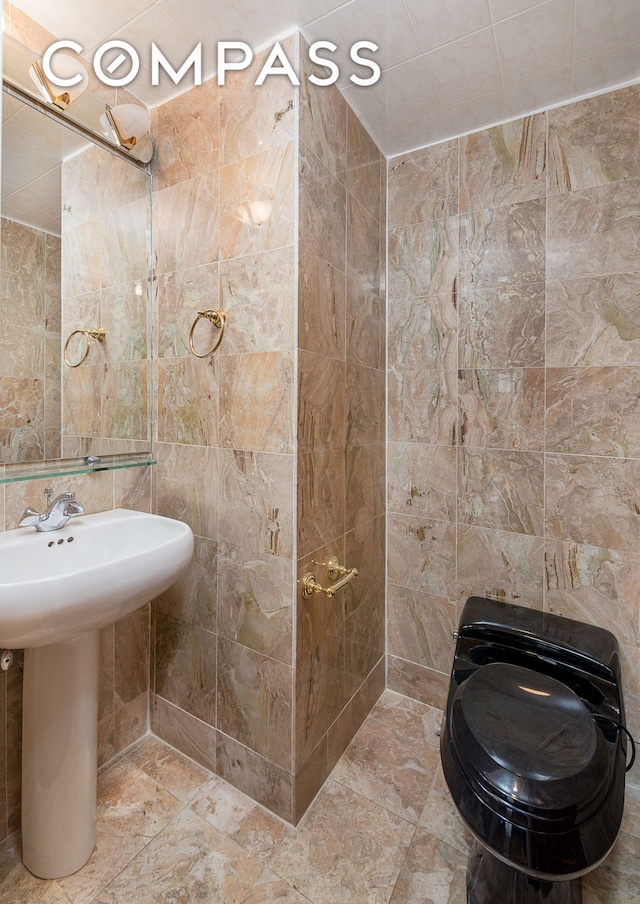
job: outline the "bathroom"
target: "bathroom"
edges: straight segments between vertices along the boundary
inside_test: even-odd
[[[447,693],[456,625],[467,596],[486,595],[609,628],[621,643],[627,724],[640,737],[638,584],[640,579],[636,411],[640,332],[635,273],[640,116],[634,4],[619,2],[607,29],[594,2],[472,2],[462,31],[449,33],[435,13],[429,23],[442,65],[469,46],[490,70],[484,38],[494,34],[501,55],[487,91],[469,100],[470,67],[447,84],[434,66],[418,71],[422,42],[396,64],[399,22],[409,17],[414,41],[427,41],[419,3],[402,3],[372,21],[390,28],[380,85],[364,89],[347,83],[351,67],[341,59],[342,88],[311,86],[308,42],[325,39],[334,4],[320,2],[304,37],[276,16],[251,33],[239,17],[222,37],[260,47],[250,68],[229,74],[223,88],[213,78],[157,104],[144,61],[138,87],[109,89],[92,79],[89,90],[114,107],[130,101],[149,104],[155,149],[150,176],[126,163],[96,163],[92,152],[70,157],[63,194],[62,295],[77,303],[51,341],[61,347],[72,329],[106,328],[80,368],[63,367],[62,390],[48,420],[48,476],[14,457],[16,430],[2,431],[0,526],[12,531],[26,507],[44,508],[44,489],[73,490],[88,513],[124,507],[187,521],[195,536],[194,561],[176,584],[150,604],[101,631],[97,758],[104,791],[140,817],[152,772],[138,743],[149,731],[158,761],[216,790],[217,822],[201,794],[198,818],[219,830],[222,811],[236,828],[245,809],[264,848],[238,901],[346,902],[462,901],[467,842],[437,781],[437,732]],[[151,39],[181,62],[204,35],[179,2],[120,4],[103,25],[93,9],[56,25],[56,10],[25,2],[4,4],[4,35],[39,57],[56,38],[77,40],[89,49],[116,33],[140,49]],[[138,830],[118,824],[103,840],[104,860],[71,878],[42,885],[7,857],[0,888],[7,901],[136,901],[124,879],[143,869],[138,852],[185,824],[186,847],[197,833],[188,798],[156,779],[164,812]],[[9,850],[20,829],[22,670],[20,655],[0,678],[0,835]],[[629,773],[623,830],[610,861],[585,879],[584,900],[617,904],[638,899],[640,827],[637,768]],[[381,850],[357,845],[337,887],[313,874],[314,825],[339,836],[343,826],[376,838]],[[359,574],[332,599],[299,593],[306,573],[327,587],[332,557]],[[275,76],[253,84],[276,37],[303,83]],[[145,305],[104,303],[115,285],[91,281],[98,269],[140,289]],[[225,311],[224,334],[213,356],[195,356],[218,338],[215,326],[194,320],[202,309]],[[87,454],[130,465],[73,473],[61,463]],[[375,36],[356,29],[359,9],[339,22],[342,47]],[[206,3],[194,3],[214,42],[219,31]],[[151,238],[151,247],[132,254],[127,229]],[[431,873],[412,861],[436,838]],[[267,218],[238,216],[257,198],[269,206]],[[442,107],[412,88],[428,80]],[[525,34],[532,50],[523,60],[516,35]],[[365,746],[348,748],[361,726]],[[140,785],[113,787],[135,773]],[[62,434],[51,438],[56,411]],[[135,342],[122,330],[135,321]]]

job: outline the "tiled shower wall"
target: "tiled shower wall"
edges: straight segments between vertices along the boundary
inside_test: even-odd
[[[303,813],[384,687],[384,348],[385,326],[384,284],[385,160],[336,87],[317,87],[306,79],[311,74],[303,41],[304,77],[300,107],[299,186],[297,540],[299,582],[309,570],[324,587],[332,583],[324,564],[335,556],[343,566],[358,568],[359,576],[330,600],[320,593],[307,600],[297,595],[295,734],[295,820]]]
[[[247,71],[230,74],[224,87],[211,80],[154,111],[154,128],[158,149],[154,188],[157,387],[156,512],[188,521],[197,537],[195,559],[185,578],[155,602],[154,613],[153,731],[285,817],[291,819],[293,794],[292,771],[294,540],[294,421],[297,91],[287,79],[270,78],[260,89],[253,86],[261,60]],[[197,358],[189,351],[188,336],[198,310],[219,308],[226,312],[225,336],[213,357]],[[217,330],[202,318],[193,335],[195,350],[203,354],[217,338]],[[249,202],[271,198],[271,214],[260,226],[246,221]],[[296,60],[296,39],[284,42],[289,59]]]
[[[640,225],[640,89],[637,85],[398,157],[389,162],[389,369],[388,533],[389,686],[440,706],[444,702],[453,647],[452,634],[464,600],[471,594],[487,594],[612,629],[621,642],[628,717],[636,736],[640,729],[640,642],[638,616],[640,512],[640,259],[637,248]]]
[[[0,320],[2,325],[0,344],[0,409],[3,427],[0,431],[0,462],[36,461],[60,456],[60,430],[60,237],[2,217],[0,239]]]

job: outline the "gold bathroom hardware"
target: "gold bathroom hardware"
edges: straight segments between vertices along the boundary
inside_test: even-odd
[[[64,348],[64,359],[67,365],[73,368],[77,367],[84,363],[89,353],[91,345],[91,339],[94,338],[100,342],[104,341],[106,333],[104,329],[100,328],[96,329],[78,329],[73,331],[67,339]],[[70,341],[77,334],[83,334],[86,339],[86,348],[80,360],[74,363],[68,358],[68,349]]]
[[[206,358],[213,354],[219,345],[222,339],[224,331],[226,313],[221,309],[215,310],[200,310],[192,325],[189,335],[189,345],[192,353],[199,358]],[[220,331],[216,342],[210,350],[202,354],[196,351],[193,341],[193,336],[196,325],[201,318],[206,318]]]
[[[338,590],[339,590],[352,580],[358,576],[358,570],[355,568],[347,568],[341,565],[335,556],[327,563],[321,563],[328,571],[329,577],[333,580],[341,576],[337,582],[329,587],[324,587],[317,582],[315,576],[312,572],[308,572],[304,577],[302,581],[302,595],[306,600],[316,593],[324,593],[328,598],[332,598]]]

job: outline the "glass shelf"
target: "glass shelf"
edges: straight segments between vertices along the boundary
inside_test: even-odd
[[[0,467],[0,484],[10,483],[29,480],[90,473],[94,472],[148,466],[158,463],[148,453],[129,455],[107,455],[99,456],[99,460],[89,461],[83,458],[57,460],[53,461],[7,464]]]

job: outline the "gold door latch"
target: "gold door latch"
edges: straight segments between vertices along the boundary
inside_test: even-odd
[[[359,571],[355,568],[347,568],[341,565],[335,556],[327,563],[322,563],[328,570],[329,577],[333,580],[341,576],[332,586],[324,587],[316,581],[316,577],[312,572],[308,572],[302,579],[302,595],[306,600],[316,593],[322,593],[329,598],[333,598],[334,594],[357,576]]]

